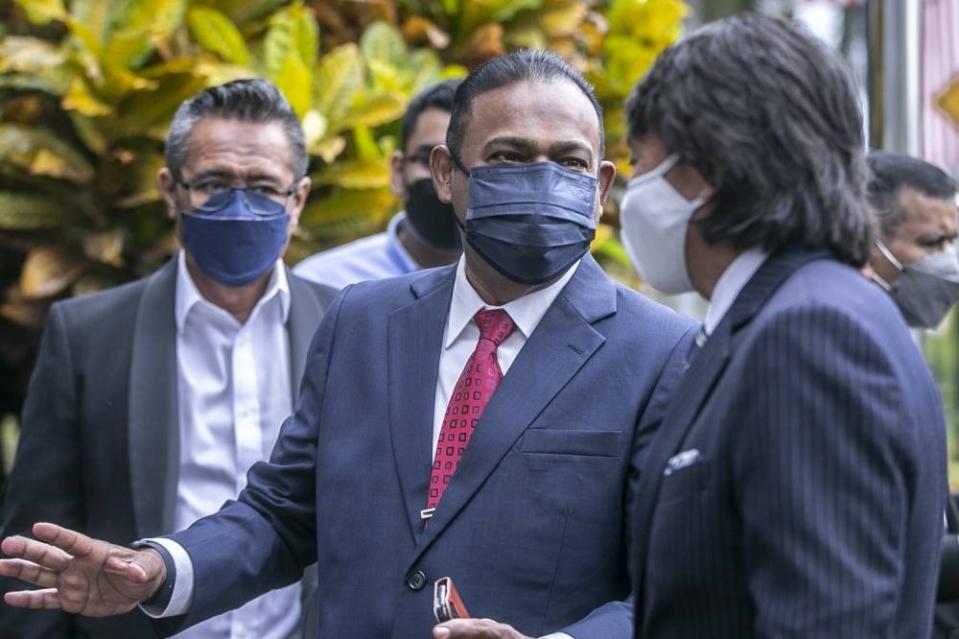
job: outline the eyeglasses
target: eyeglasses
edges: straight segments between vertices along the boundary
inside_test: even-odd
[[[278,214],[277,205],[285,210],[289,200],[295,191],[295,183],[285,190],[279,189],[273,185],[266,184],[235,186],[220,179],[207,179],[192,181],[177,179],[177,183],[188,191],[191,212],[212,213],[220,211],[230,203],[232,191],[237,192],[252,212],[262,215]]]

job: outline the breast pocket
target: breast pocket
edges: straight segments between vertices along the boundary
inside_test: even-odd
[[[660,504],[685,498],[692,498],[706,490],[708,486],[712,464],[710,460],[702,460],[664,476],[660,488],[658,501]]]
[[[531,428],[526,431],[519,446],[519,451],[523,453],[561,455],[574,455],[600,457],[617,457],[622,454],[626,445],[622,431],[586,431],[540,428]]]

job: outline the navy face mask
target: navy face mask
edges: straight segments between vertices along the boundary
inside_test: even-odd
[[[504,276],[513,281],[533,285],[542,284],[559,276],[586,253],[595,234],[596,223],[593,216],[598,178],[591,175],[566,169],[551,161],[531,164],[477,166],[469,171],[469,202],[465,226],[466,241],[486,261]]]
[[[275,264],[287,240],[287,231],[290,217],[283,204],[244,189],[233,188],[212,196],[200,209],[192,213],[181,210],[180,219],[182,244],[191,254],[200,270],[215,281],[230,286],[239,286],[251,283],[263,275]]]

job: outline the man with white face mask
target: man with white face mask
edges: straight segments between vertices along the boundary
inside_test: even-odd
[[[642,277],[665,293],[696,290],[711,302],[702,334],[688,357],[688,367],[647,455],[634,509],[635,636],[650,639],[782,637],[928,637],[930,632],[946,491],[944,420],[936,387],[891,298],[859,274],[873,244],[866,196],[861,115],[856,90],[838,56],[781,21],[745,14],[706,26],[663,53],[637,88],[626,111],[634,172],[620,211],[624,242]]]
[[[957,235],[956,183],[945,172],[926,162],[903,154],[878,151],[867,156],[871,175],[868,190],[869,201],[878,219],[881,238],[876,243],[869,260],[869,273],[876,282],[890,293],[909,325],[916,328],[936,329],[949,309],[959,300],[959,259],[956,254],[955,243]]]

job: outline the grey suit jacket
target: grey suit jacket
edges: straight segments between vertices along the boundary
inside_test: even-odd
[[[124,546],[136,539],[171,532],[178,482],[178,431],[175,306],[177,260],[172,260],[160,270],[144,279],[96,294],[57,303],[51,308],[22,416],[22,434],[3,509],[1,536],[28,533],[34,521],[51,521]],[[155,636],[145,617],[137,611],[117,618],[93,619],[39,611],[19,611],[0,605],[0,637],[43,638],[71,637],[122,638]],[[291,302],[287,323],[290,342],[291,384],[295,396],[303,371],[308,347],[325,309],[336,293],[334,289],[308,282],[288,272]],[[23,588],[23,583],[0,579],[0,592]]]

